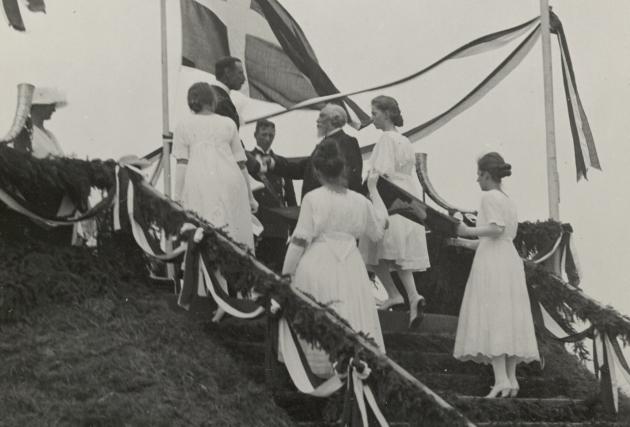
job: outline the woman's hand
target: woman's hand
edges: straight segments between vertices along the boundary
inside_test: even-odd
[[[368,173],[367,180],[367,186],[370,191],[375,190],[376,190],[379,177],[379,176],[376,172],[372,171]]]
[[[457,235],[460,236],[467,236],[468,234],[469,227],[467,226],[462,222],[461,221],[458,225],[457,230]]]
[[[252,195],[249,200],[251,213],[255,213],[258,211],[259,205],[258,203]]]

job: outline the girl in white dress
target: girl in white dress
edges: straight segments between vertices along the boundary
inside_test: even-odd
[[[389,227],[381,241],[374,243],[363,239],[359,244],[367,266],[374,271],[387,290],[389,298],[379,309],[386,310],[394,305],[403,303],[403,299],[393,282],[390,271],[393,270],[397,272],[406,291],[410,307],[410,327],[415,327],[421,322],[425,300],[417,291],[412,272],[429,269],[430,264],[424,227],[400,215],[396,214],[389,217]],[[386,96],[378,96],[372,100],[372,114],[374,126],[383,132],[373,151],[369,161],[368,177],[383,176],[419,199],[422,199],[422,188],[416,172],[415,153],[409,139],[397,132],[396,127],[404,124],[396,99]]]
[[[308,193],[302,201],[299,218],[288,249],[283,268],[283,274],[293,275],[292,286],[311,295],[318,301],[325,304],[330,303],[332,308],[356,331],[361,331],[375,340],[380,349],[384,351],[384,344],[375,302],[366,268],[356,243],[358,237],[365,235],[374,240],[382,238],[387,221],[387,212],[382,200],[376,191],[376,179],[368,180],[368,187],[373,198],[374,206],[365,196],[348,189],[344,176],[344,159],[336,141],[327,141],[319,144],[312,157],[313,165],[323,186]],[[313,372],[320,377],[330,377],[334,372],[327,353],[301,340],[301,344]]]
[[[193,84],[188,92],[188,105],[195,114],[182,122],[175,128],[173,144],[173,156],[177,159],[175,197],[184,207],[197,213],[215,227],[223,228],[236,241],[246,246],[253,251],[254,245],[251,215],[257,208],[257,204],[251,192],[246,167],[246,156],[240,140],[236,126],[232,120],[214,113],[215,98],[209,84],[202,82]],[[223,316],[223,311],[218,309],[213,320],[218,321]],[[220,280],[224,280],[219,273]]]
[[[454,354],[460,360],[472,360],[478,363],[492,363],[495,383],[488,397],[507,396],[515,397],[520,389],[516,377],[516,367],[519,362],[532,362],[540,359],[536,339],[524,271],[523,262],[513,244],[518,224],[516,206],[501,189],[501,178],[511,175],[511,168],[497,152],[484,155],[478,162],[478,183],[483,192],[476,227],[459,226],[458,235],[468,237],[479,237],[477,241],[457,238],[455,244],[477,249],[475,255],[460,309]]]

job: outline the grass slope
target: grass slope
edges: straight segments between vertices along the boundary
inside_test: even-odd
[[[40,278],[33,290],[35,300],[29,311],[20,310],[19,320],[5,318],[0,328],[0,426],[58,425],[111,426],[121,425],[152,426],[202,425],[207,426],[285,426],[293,425],[287,415],[273,404],[271,396],[263,387],[252,382],[242,374],[243,369],[224,348],[205,333],[201,323],[169,309],[161,293],[150,289],[111,254],[98,254],[99,264],[93,262],[95,255],[77,249],[56,247],[30,242],[0,243],[0,271],[12,273],[0,275],[0,304],[6,308],[5,314],[15,312],[1,296],[14,295],[15,286],[27,288],[35,270]],[[78,296],[66,289],[82,289]],[[11,304],[29,301],[13,298]],[[46,283],[56,291],[49,294]],[[95,277],[101,282],[94,287]]]

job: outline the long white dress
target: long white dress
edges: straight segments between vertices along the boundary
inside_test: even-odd
[[[298,221],[292,237],[306,240],[308,245],[297,266],[293,282],[294,286],[312,296],[321,303],[328,304],[357,331],[362,331],[375,340],[380,349],[384,351],[384,344],[376,306],[366,268],[356,244],[357,237],[364,236],[376,240],[382,237],[386,220],[386,213],[379,217],[371,202],[363,196],[351,190],[336,192],[323,186],[308,193],[303,199]],[[317,376],[328,377],[333,374],[332,366],[327,354],[304,341],[300,340],[312,370]]]
[[[423,271],[429,268],[430,264],[424,227],[400,215],[396,214],[389,217],[389,226],[382,240],[375,243],[362,238],[360,244],[361,252],[367,265],[378,265],[380,259],[391,261],[392,267],[404,270]],[[411,194],[420,199],[422,198],[422,188],[416,173],[416,166],[415,153],[410,142],[406,137],[395,131],[384,131],[376,144],[369,161],[371,170],[382,176],[386,174],[388,179]]]
[[[174,133],[173,154],[175,158],[188,160],[182,196],[184,207],[196,212],[216,227],[223,227],[232,238],[253,250],[254,244],[248,192],[245,180],[237,162],[246,160],[246,156],[240,140],[236,126],[232,120],[212,113],[212,115],[192,115],[177,126]]]
[[[454,351],[454,357],[463,360],[472,360],[479,363],[490,363],[493,357],[502,355],[515,356],[522,362],[540,360],[525,278],[523,262],[513,244],[518,224],[516,205],[500,190],[490,190],[483,193],[476,226],[495,224],[506,228],[499,237],[480,237],[467,283],[459,315],[458,326]]]

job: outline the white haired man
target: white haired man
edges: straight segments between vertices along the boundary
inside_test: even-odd
[[[341,106],[334,104],[328,104],[321,110],[316,122],[318,136],[324,139],[320,142],[332,140],[336,141],[345,158],[346,166],[346,177],[349,189],[362,193],[362,169],[363,163],[359,145],[357,139],[345,133],[342,128],[347,122],[347,113]],[[303,199],[307,193],[321,186],[312,164],[311,156],[293,161],[286,160],[277,162],[274,168],[275,173],[287,179],[303,180],[301,198]]]

